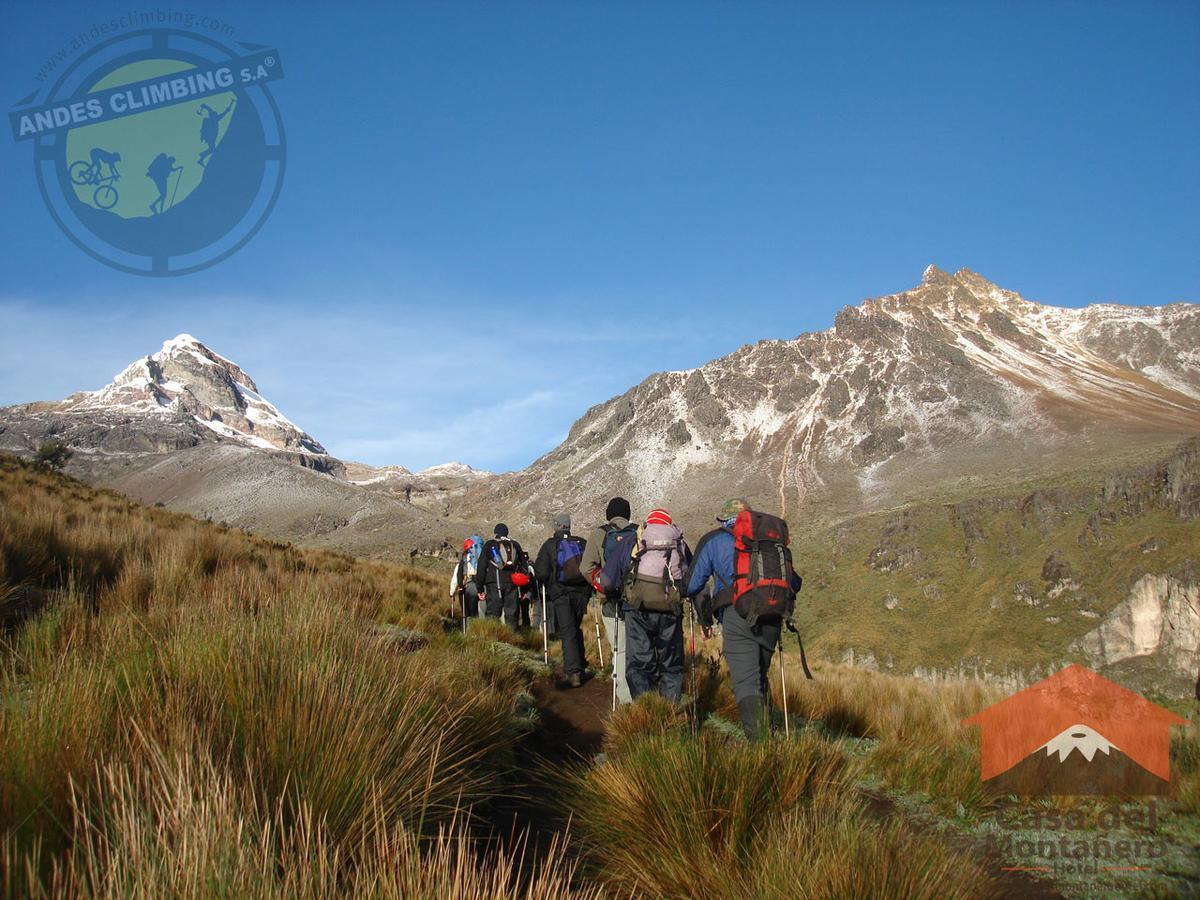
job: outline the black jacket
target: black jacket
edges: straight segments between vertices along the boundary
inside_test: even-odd
[[[534,563],[534,572],[538,581],[546,590],[547,598],[552,600],[564,595],[589,596],[592,590],[591,586],[585,582],[575,585],[562,584],[558,579],[557,563],[558,543],[563,538],[570,537],[578,541],[586,551],[586,540],[570,534],[565,531],[556,531],[554,535],[545,541],[541,547]]]
[[[493,551],[497,551],[498,540],[492,538],[484,544],[481,554],[475,579],[476,583],[481,591],[485,587],[496,588],[498,578],[502,590],[512,587],[511,575],[518,571],[527,571],[528,557],[518,541],[512,540],[516,561],[513,567],[508,569],[498,569],[493,558]]]

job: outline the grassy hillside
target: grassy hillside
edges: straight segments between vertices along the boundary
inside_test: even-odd
[[[1069,659],[1089,662],[1071,645],[1098,625],[1143,575],[1171,575],[1186,585],[1200,583],[1200,517],[1167,496],[1167,469],[1196,448],[1193,442],[1156,464],[1093,477],[1033,483],[1003,494],[916,505],[811,531],[798,527],[797,566],[807,576],[798,617],[818,653],[832,659],[854,658],[899,673],[927,670],[1002,673],[1046,671]],[[1161,665],[1145,673],[1153,683],[1137,684],[1180,695],[1190,695],[1191,682],[1184,673],[1168,673]],[[1196,491],[1195,484],[1175,471],[1185,490]]]
[[[6,634],[0,683],[0,867],[5,895],[110,896],[528,896],[567,894],[573,865],[567,860],[521,873],[517,860],[468,841],[469,811],[510,791],[517,745],[528,726],[517,701],[529,678],[522,667],[491,651],[487,630],[469,640],[443,632],[431,601],[441,596],[440,582],[416,572],[288,547],[135,504],[0,457],[0,586]],[[425,628],[425,637],[379,625],[388,620]]]
[[[726,673],[710,642],[693,658],[698,716],[648,696],[607,722],[604,758],[532,753],[550,734],[526,691],[545,689],[540,653],[496,622],[475,622],[466,638],[442,619],[443,581],[426,573],[287,546],[151,508],[0,456],[0,888],[5,896],[528,898],[625,896],[798,897],[1018,897],[1041,888],[981,842],[999,806],[980,791],[977,737],[960,720],[1000,696],[996,689],[973,681],[933,684],[823,664],[814,682],[788,681],[791,739],[748,745],[740,735]],[[1177,796],[1162,814],[1169,851],[1145,883],[1166,890],[1198,883],[1185,855],[1199,832],[1200,754],[1194,729],[1176,736]],[[775,722],[782,726],[783,690],[775,675]]]

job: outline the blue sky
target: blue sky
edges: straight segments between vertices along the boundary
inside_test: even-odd
[[[163,4],[234,25],[235,39],[278,46],[287,77],[273,86],[288,132],[288,172],[281,199],[263,230],[234,258],[192,276],[162,279],[124,275],[84,256],[57,229],[38,195],[29,146],[0,137],[0,168],[6,175],[0,228],[0,404],[58,397],[106,383],[125,364],[185,330],[241,364],[284,412],[341,457],[414,467],[455,458],[493,470],[520,467],[554,446],[581,413],[655,371],[695,366],[753,340],[827,328],[840,306],[916,284],[925,265],[967,266],[1035,300],[1072,306],[1103,300],[1142,305],[1200,299],[1200,6],[1193,2],[913,3],[547,2],[321,4]],[[12,105],[33,90],[39,66],[75,32],[139,4],[7,3],[0,39],[0,78]]]

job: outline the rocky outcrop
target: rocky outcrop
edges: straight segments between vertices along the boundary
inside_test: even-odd
[[[1106,615],[1099,626],[1079,639],[1071,649],[1086,655],[1094,667],[1107,667],[1129,659],[1156,656],[1161,664],[1179,675],[1193,675],[1200,664],[1200,586],[1183,582],[1170,575],[1145,575],[1135,583],[1126,599]]]

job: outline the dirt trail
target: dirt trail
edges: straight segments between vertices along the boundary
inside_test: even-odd
[[[600,751],[604,736],[605,723],[611,709],[611,681],[593,678],[578,688],[565,687],[556,679],[538,681],[531,689],[542,719],[542,726],[534,740],[534,751],[547,760],[560,761],[575,759],[589,759]]]

